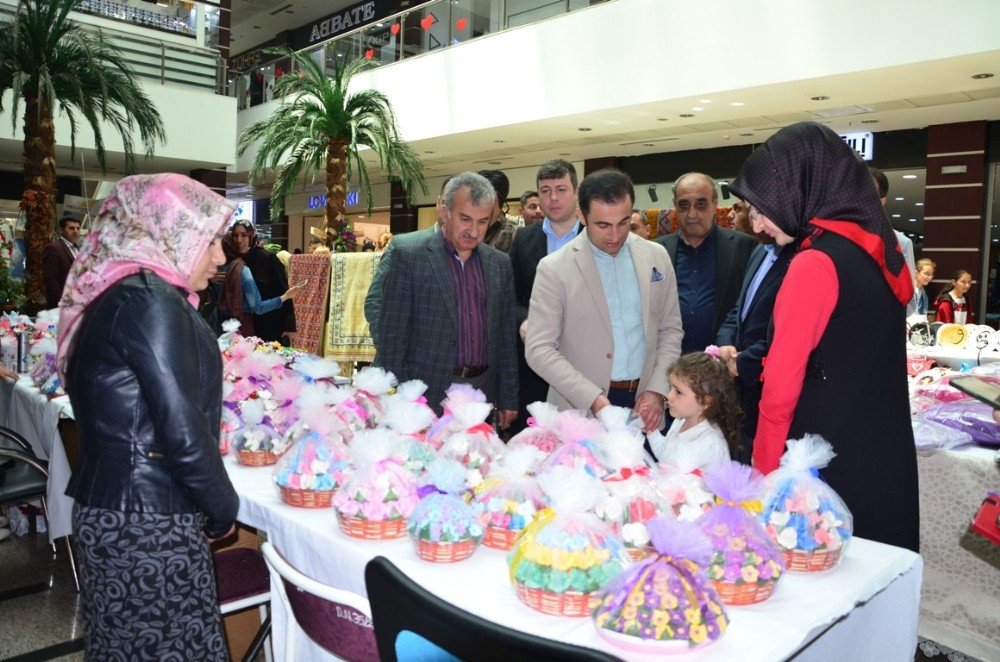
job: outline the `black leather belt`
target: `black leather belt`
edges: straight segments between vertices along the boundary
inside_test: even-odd
[[[613,381],[609,382],[609,388],[633,392],[637,391],[639,384],[638,378],[633,380]]]
[[[481,365],[477,366],[468,366],[456,367],[453,371],[454,376],[465,378],[475,378],[485,373],[488,367],[487,365]]]

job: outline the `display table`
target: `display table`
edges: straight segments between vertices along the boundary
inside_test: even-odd
[[[1000,362],[1000,352],[988,349],[981,352],[975,349],[962,349],[939,346],[915,347],[908,344],[907,351],[908,357],[922,355],[937,362],[938,366],[950,368],[954,370],[960,370],[964,364],[971,368],[981,364]]]
[[[49,514],[47,525],[50,541],[72,534],[72,513],[73,499],[65,495],[71,472],[65,449],[58,430],[59,420],[74,418],[68,396],[49,398],[37,389],[29,376],[23,374],[17,383],[11,384],[0,381],[0,424],[19,433],[30,443],[35,454],[40,458],[48,461],[49,477],[46,500]]]
[[[721,659],[780,660],[798,653],[800,660],[859,659],[912,660],[915,651],[922,559],[913,552],[861,539],[852,540],[842,564],[832,571],[813,575],[788,575],[782,579],[774,596],[761,605],[730,608],[731,628],[717,643],[684,655],[685,660]],[[263,531],[291,565],[319,581],[365,595],[364,566],[374,556],[383,554],[416,582],[454,605],[506,626],[552,639],[604,650],[623,658],[650,659],[617,649],[600,638],[590,620],[545,616],[520,603],[509,582],[504,552],[481,547],[469,560],[453,565],[430,564],[417,558],[410,539],[374,542],[351,539],[340,531],[333,509],[308,510],[283,505],[273,484],[271,468],[241,467],[229,456],[224,462],[240,497],[239,521]],[[281,660],[286,618],[278,603],[273,601],[274,652]],[[296,660],[329,659],[304,636],[299,636]]]
[[[1000,547],[968,531],[971,519],[988,491],[1000,489],[1000,467],[994,460],[997,451],[978,447],[967,447],[950,451],[918,452],[921,527],[920,546],[925,566],[920,615],[919,633],[923,636],[982,660],[1000,660]]]

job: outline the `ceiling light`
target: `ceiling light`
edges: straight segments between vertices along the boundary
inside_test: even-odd
[[[707,99],[700,99],[699,102],[703,104],[708,104],[712,102],[711,100]]]
[[[752,132],[746,132],[744,133],[740,133],[740,136],[746,137],[750,137],[754,135]]]
[[[892,214],[892,217],[895,218],[900,218],[901,216],[901,214],[895,213],[897,214]]]
[[[732,102],[728,105],[735,107],[741,107],[745,105],[743,102]]]
[[[894,199],[897,201],[902,201],[906,198],[902,197],[895,197]]]
[[[702,111],[703,109],[703,108],[699,106],[696,106],[692,108],[692,110],[697,111]]]
[[[491,165],[501,165],[502,163],[502,161],[489,161],[487,162]]]
[[[431,150],[427,150],[423,153],[428,154],[434,154],[435,152]]]
[[[668,121],[668,118],[662,117],[656,118],[657,121],[659,121],[663,122]]]
[[[980,79],[986,79],[991,78],[995,75],[992,73],[977,73],[979,74],[972,75],[971,78],[979,80]]]
[[[644,143],[643,146],[646,147],[653,147],[656,145],[653,143]]]
[[[253,29],[257,30],[261,29],[261,26],[256,25],[252,27],[254,28]]]
[[[879,122],[879,120],[877,119],[868,119],[860,121],[863,124],[874,124]]]
[[[378,22],[377,24],[376,22],[376,27],[380,27],[378,28],[384,27],[384,24],[380,22]]]
[[[916,201],[915,206],[921,207],[925,204],[922,202],[917,202]]]
[[[678,115],[683,118],[689,118],[694,117],[694,115],[690,113],[681,113],[683,114]]]
[[[915,218],[911,218],[910,217],[909,222],[916,222],[917,219]]]
[[[494,143],[501,144],[505,142],[504,140],[498,139],[493,141]]]
[[[822,101],[829,100],[830,96],[825,96],[821,95],[819,96],[815,96],[811,97],[811,100],[816,101]]]
[[[588,132],[592,130],[592,128],[586,127],[580,127],[579,126],[578,131],[584,132]]]
[[[902,175],[903,180],[904,179],[916,179],[917,177],[917,175],[913,174]]]

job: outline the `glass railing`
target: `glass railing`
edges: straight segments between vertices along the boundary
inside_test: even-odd
[[[491,34],[598,4],[606,0],[435,0],[342,35],[305,51],[329,70],[342,58],[363,58],[386,65],[454,46]],[[248,73],[229,72],[228,80],[231,94],[239,100],[240,110],[271,101],[273,85],[280,76],[290,72],[290,61],[271,58],[258,64]]]
[[[123,58],[138,77],[159,84],[173,84],[198,88],[218,94],[226,93],[224,63],[217,50],[163,40],[137,34],[135,30],[120,31],[102,26],[88,26],[86,18],[81,15],[82,20],[78,20],[83,26],[101,30],[109,42],[113,43],[121,50]],[[0,0],[0,16],[8,20],[16,13],[16,6],[7,0]]]

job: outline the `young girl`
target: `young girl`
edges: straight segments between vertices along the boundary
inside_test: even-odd
[[[668,373],[670,389],[667,395],[667,407],[674,420],[665,437],[658,434],[650,435],[649,441],[656,458],[662,462],[669,462],[680,445],[697,444],[705,447],[706,456],[713,458],[708,464],[730,459],[738,444],[740,407],[733,383],[725,364],[715,354],[718,348],[710,347],[704,352],[681,355]]]
[[[971,286],[972,280],[971,274],[967,271],[960,269],[954,273],[950,285],[946,286],[935,301],[938,322],[962,324],[970,323],[973,317],[971,303],[966,300],[965,296]]]
[[[914,293],[910,303],[907,307],[907,317],[914,314],[927,315],[929,307],[928,296],[925,289],[933,279],[935,273],[936,265],[932,260],[925,258],[917,261],[915,267],[916,271],[914,281]]]

